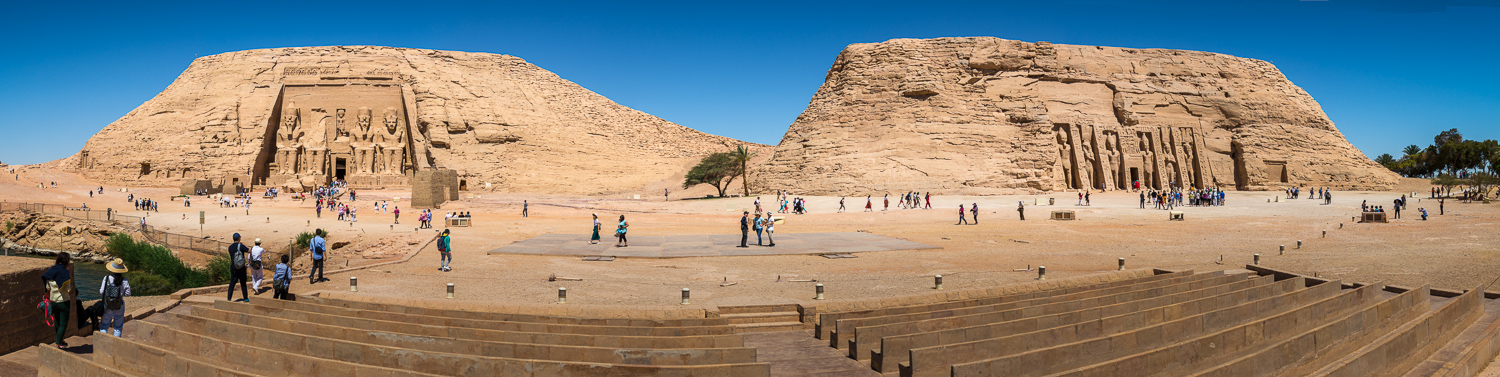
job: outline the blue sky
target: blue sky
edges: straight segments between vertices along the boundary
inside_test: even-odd
[[[848,44],[903,38],[977,36],[1071,44],[1202,50],[1272,61],[1294,82],[1312,94],[1353,144],[1369,155],[1396,154],[1407,144],[1427,145],[1438,131],[1457,127],[1469,138],[1500,138],[1500,0],[1366,1],[1136,1],[1073,0],[1034,2],[661,2],[634,4],[619,2],[378,2],[14,2],[4,7],[10,16],[0,26],[0,115],[0,163],[38,163],[72,155],[94,133],[163,90],[195,57],[245,49],[321,45],[379,45],[499,53],[517,56],[625,105],[704,132],[774,145],[809,102],[837,54]]]

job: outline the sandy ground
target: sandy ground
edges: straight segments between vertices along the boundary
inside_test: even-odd
[[[568,287],[570,304],[665,306],[677,304],[681,288],[692,288],[695,304],[730,305],[810,300],[814,283],[785,281],[812,278],[826,285],[829,299],[875,298],[931,292],[932,275],[944,274],[947,289],[979,287],[1034,280],[1037,272],[1013,270],[1046,265],[1050,279],[1116,269],[1116,258],[1126,258],[1128,267],[1210,270],[1239,268],[1259,252],[1262,265],[1348,281],[1470,289],[1500,278],[1500,237],[1493,229],[1500,224],[1500,206],[1447,201],[1445,215],[1437,215],[1437,201],[1413,199],[1403,218],[1388,224],[1352,223],[1362,201],[1389,206],[1400,192],[1336,192],[1332,206],[1308,199],[1274,201],[1281,192],[1230,192],[1227,207],[1180,207],[1187,221],[1168,221],[1166,210],[1138,209],[1138,195],[1126,192],[1094,193],[1091,206],[1077,206],[1077,193],[1019,196],[933,197],[933,209],[882,209],[881,196],[874,197],[875,212],[863,212],[864,197],[845,199],[849,212],[837,213],[839,197],[807,197],[812,214],[790,215],[778,233],[862,231],[944,247],[939,250],[872,252],[850,259],[827,259],[816,256],[759,256],[662,259],[622,259],[611,262],[587,262],[574,257],[488,255],[486,251],[544,233],[587,234],[592,213],[598,213],[609,231],[622,213],[631,222],[631,235],[729,234],[737,232],[740,211],[753,209],[753,198],[686,200],[590,198],[473,192],[439,211],[472,211],[475,227],[454,229],[454,271],[438,272],[438,253],[429,247],[409,262],[358,272],[362,294],[441,297],[445,283],[456,283],[459,299],[540,304],[554,302],[557,287]],[[394,191],[361,191],[358,223],[337,222],[330,213],[316,219],[310,201],[257,199],[251,208],[221,208],[200,197],[190,209],[167,199],[177,188],[127,188],[131,194],[161,200],[160,212],[151,214],[147,223],[176,232],[197,233],[197,210],[207,213],[204,235],[226,239],[233,232],[266,239],[267,246],[282,246],[298,233],[320,227],[332,231],[331,241],[430,237],[436,230],[415,230],[417,212],[403,206],[401,225],[393,224],[392,215],[373,212],[373,201],[389,201],[392,207],[401,206],[409,193]],[[135,216],[118,187],[105,187],[106,194],[88,198],[87,189],[99,186],[67,173],[22,167],[20,179],[0,180],[0,200],[111,207]],[[955,225],[958,204],[980,204],[979,225]],[[347,277],[335,275],[333,282],[310,286],[294,282],[294,291],[346,288]],[[386,261],[333,252],[330,266]],[[1045,221],[1051,210],[1074,210],[1079,221]],[[1027,203],[1027,221],[1017,220],[1016,201]],[[521,200],[530,200],[530,217],[520,217]],[[1418,207],[1425,207],[1433,214],[1428,221],[1419,221]],[[1038,199],[1057,198],[1056,206],[1032,205]],[[547,282],[553,274],[584,281]],[[1409,184],[1401,188],[1426,193],[1425,185]],[[60,187],[39,189],[36,183],[57,181]],[[763,195],[768,210],[775,195]],[[1286,255],[1279,255],[1278,245],[1287,245]]]

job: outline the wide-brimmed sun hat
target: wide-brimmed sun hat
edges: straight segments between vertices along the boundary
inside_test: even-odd
[[[123,259],[117,258],[106,265],[107,270],[113,273],[125,273],[129,271],[124,264]]]

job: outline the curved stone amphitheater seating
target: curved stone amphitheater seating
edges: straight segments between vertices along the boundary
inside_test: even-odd
[[[1461,292],[1330,281],[1247,265],[1251,271],[1205,273],[1160,271],[1150,276],[1019,293],[915,304],[819,312],[815,334],[883,375],[916,376],[1473,376],[1500,352],[1500,299],[1480,288]]]
[[[640,319],[584,318],[440,310],[303,296],[298,301],[256,300],[252,303],[216,301],[208,305],[185,305],[134,323],[135,329],[122,338],[96,335],[93,355],[82,356],[43,347],[41,375],[96,376],[148,376],[171,375],[233,376],[250,375],[385,376],[769,376],[769,364],[757,361],[756,349],[743,346],[744,340],[722,319]]]
[[[716,314],[668,311],[628,312],[615,319],[589,308],[478,311],[434,309],[440,305],[342,295],[298,296],[298,301],[256,300],[251,303],[197,301],[135,322],[124,338],[93,336],[94,353],[81,355],[40,346],[41,376],[235,376],[264,375],[373,376],[701,376],[844,375],[855,372],[893,376],[1475,376],[1500,352],[1500,295],[1479,290],[1455,291],[1332,281],[1247,265],[1245,270],[1198,273],[1190,271],[1132,270],[1005,286],[889,298],[719,308]],[[776,320],[775,330],[794,326],[798,317],[810,329],[756,334],[747,342],[738,312]],[[586,313],[578,317],[537,313]]]

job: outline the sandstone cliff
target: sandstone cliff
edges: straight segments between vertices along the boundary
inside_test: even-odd
[[[1068,189],[1123,189],[1140,182],[1143,187],[1217,187],[1260,190],[1302,185],[1350,189],[1390,189],[1399,177],[1373,162],[1348,143],[1310,95],[1293,84],[1268,62],[1206,52],[1030,43],[982,37],[920,40],[904,39],[849,46],[838,56],[807,110],[793,123],[758,177],[769,189],[785,188],[801,193],[838,195],[908,190],[976,194],[1041,192]]]
[[[469,190],[493,190],[571,194],[605,194],[629,192],[680,174],[705,154],[728,150],[742,142],[699,132],[626,107],[516,57],[495,54],[361,46],[333,46],[239,51],[198,58],[166,90],[92,136],[80,153],[55,163],[102,182],[174,186],[189,178],[230,179],[257,184],[317,184],[345,171],[346,156],[349,176],[366,175],[370,185],[401,185],[412,169],[455,169]]]

